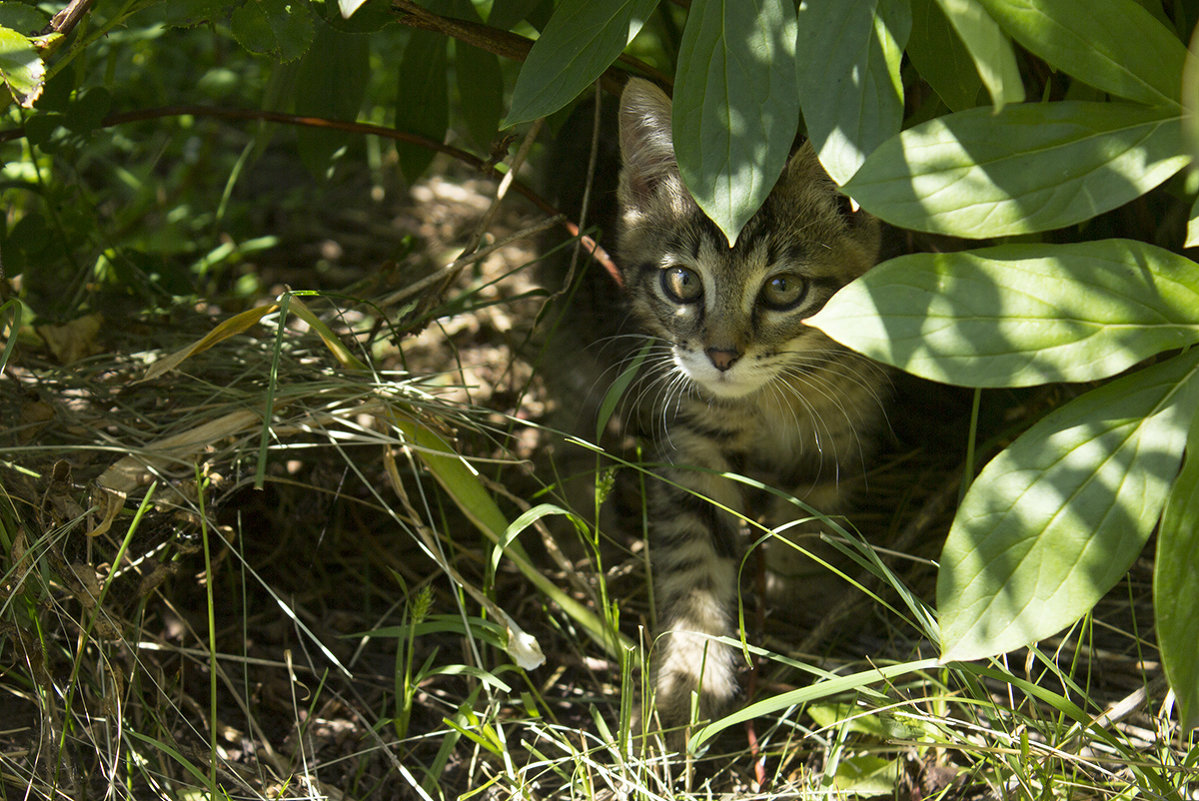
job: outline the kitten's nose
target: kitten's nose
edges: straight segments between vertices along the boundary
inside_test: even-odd
[[[740,350],[710,347],[704,350],[712,364],[719,370],[723,372],[729,370],[741,356]]]

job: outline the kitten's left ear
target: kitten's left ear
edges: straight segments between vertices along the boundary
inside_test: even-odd
[[[671,99],[660,89],[645,79],[631,78],[621,96],[619,119],[621,150],[627,184],[633,202],[642,203],[650,199],[665,180],[678,179],[679,174],[674,152],[671,128]]]

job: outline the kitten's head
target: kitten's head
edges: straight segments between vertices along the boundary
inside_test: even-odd
[[[621,98],[620,133],[623,163],[618,194],[621,208],[619,251],[634,312],[643,328],[670,343],[675,365],[710,397],[733,398],[750,396],[779,378],[810,370],[843,351],[817,330],[803,325],[838,289],[866,271],[877,259],[879,240],[878,224],[863,211],[855,211],[824,171],[810,145],[805,144],[792,157],[765,203],[743,229],[734,248],[697,206],[683,184],[675,158],[671,130],[671,101],[662,91],[645,80],[631,79]]]

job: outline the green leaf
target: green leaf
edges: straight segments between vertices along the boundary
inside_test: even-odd
[[[1199,617],[1195,613],[1195,599],[1199,597],[1199,516],[1199,425],[1192,419],[1186,450],[1186,460],[1175,482],[1164,512],[1158,536],[1154,580],[1154,607],[1157,639],[1165,672],[1180,707],[1179,719],[1185,732],[1199,726],[1199,653],[1195,650],[1199,637]]]
[[[369,3],[362,0],[349,0],[345,3],[328,0],[321,1],[315,7],[317,15],[333,28],[346,33],[359,34],[369,34],[377,32],[396,22],[389,3],[384,0],[375,0]]]
[[[538,5],[541,0],[494,0],[487,18],[488,25],[505,30],[509,30],[518,23],[525,19],[528,14]]]
[[[440,33],[412,29],[399,66],[399,87],[394,126],[399,130],[421,135],[439,142],[444,141],[449,122],[448,78],[446,40]],[[404,142],[396,142],[402,175],[411,183],[418,179],[432,161],[435,153],[427,148]]]
[[[797,72],[795,62],[796,30],[795,6],[791,0],[762,0],[733,4],[712,0],[693,0],[682,38],[672,114],[673,138],[680,174],[699,206],[725,234],[731,244],[768,195],[786,163],[798,127]]]
[[[896,786],[899,774],[899,760],[886,758],[867,753],[850,755],[838,761],[832,783],[834,789],[847,796],[872,798],[892,795]]]
[[[1111,382],[1077,398],[1043,418],[988,464],[966,493],[940,557],[937,598],[944,661],[975,659],[1004,653],[1056,633],[1089,611],[1098,599],[1119,580],[1145,544],[1156,523],[1178,468],[1188,429],[1199,400],[1199,348]]]
[[[979,74],[991,97],[994,108],[998,110],[1008,103],[1020,103],[1024,98],[1023,81],[1018,68],[1011,42],[998,25],[986,12],[982,6],[972,0],[935,0],[964,44],[972,59]]]
[[[1151,105],[1179,106],[1186,49],[1173,33],[1133,0],[979,0],[993,18],[1022,45],[1054,67],[1106,92]]]
[[[1131,240],[1104,240],[1063,245],[1013,244],[965,252],[909,254],[881,264],[842,289],[808,323],[852,349],[916,375],[951,384],[986,387],[1023,386],[1062,381],[1090,381],[1111,376],[1154,354],[1199,342],[1199,264],[1155,246]]]
[[[0,28],[0,78],[18,104],[24,108],[31,108],[41,94],[45,81],[45,66],[33,42],[25,36],[9,28]]]
[[[505,550],[524,531],[540,519],[552,515],[562,515],[570,517],[571,513],[560,507],[549,503],[543,503],[525,511],[518,518],[508,525],[503,534],[493,547],[487,573],[489,581],[494,577]]]
[[[917,70],[951,111],[960,111],[976,106],[982,83],[968,51],[934,0],[912,0],[911,7],[913,22],[906,52]]]
[[[112,99],[109,91],[103,87],[92,87],[79,94],[75,101],[70,104],[64,117],[64,125],[76,133],[87,134],[100,126],[104,118],[110,111]]]
[[[903,51],[911,26],[911,15],[904,0],[874,0],[847,4],[841,0],[806,0],[799,8],[797,50],[804,57],[798,60],[798,90],[808,137],[813,141],[822,164],[833,179],[841,185],[855,173],[869,153],[900,130],[903,113],[903,88],[899,72]]]
[[[503,110],[503,84],[501,68],[498,58],[494,55],[458,40],[455,44],[455,72],[464,122],[472,140],[482,150],[487,151],[497,135]]]
[[[0,27],[33,36],[46,27],[51,18],[49,14],[34,6],[19,2],[13,2],[9,0],[0,0]]]
[[[659,0],[564,0],[552,16],[544,31],[534,44],[518,76],[513,92],[511,107],[502,127],[507,127],[549,115],[566,105],[597,79],[635,36]]]
[[[314,37],[313,13],[307,3],[296,0],[249,0],[232,12],[231,21],[232,33],[242,47],[251,52],[273,56],[282,62],[288,62],[300,58],[308,49]]]
[[[997,113],[983,107],[947,115],[905,131],[878,147],[844,189],[870,212],[895,225],[928,232],[978,238],[1028,233],[1069,226],[1120,206],[1158,185],[1190,161],[1182,148],[1181,121],[1177,114],[1132,104],[1068,101],[1010,106]]]
[[[317,27],[313,45],[298,66],[294,109],[298,115],[353,122],[359,113],[369,76],[369,50],[368,37],[340,32],[322,21]],[[297,146],[303,164],[312,174],[320,176],[325,174],[335,153],[350,140],[344,132],[303,127],[297,130]]]
[[[624,396],[632,382],[636,378],[653,347],[653,341],[647,341],[629,362],[609,388],[602,401],[597,417],[595,437],[597,442],[602,441],[603,434],[620,401]]]
[[[155,4],[152,11],[164,25],[172,27],[190,27],[227,18],[233,8],[243,5],[236,0],[171,0],[171,2]]]
[[[64,125],[64,114],[39,112],[28,116],[24,125],[27,141],[36,148],[46,149],[48,153],[55,147],[52,138]]]

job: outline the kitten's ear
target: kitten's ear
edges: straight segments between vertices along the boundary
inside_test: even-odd
[[[868,217],[865,213],[859,213],[860,209],[854,201],[842,192],[821,164],[811,141],[805,141],[793,154],[788,162],[786,174],[789,184],[799,186],[823,187],[833,195],[839,214],[851,223],[856,223]]]
[[[621,150],[628,190],[635,202],[643,202],[649,199],[665,179],[678,177],[678,169],[675,157],[671,129],[671,99],[653,83],[639,78],[631,78],[621,96],[619,120]]]

